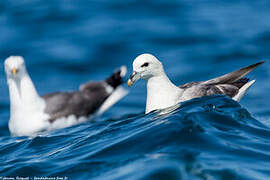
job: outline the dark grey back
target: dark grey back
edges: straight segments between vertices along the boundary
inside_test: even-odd
[[[94,113],[103,103],[109,96],[110,95],[106,90],[106,84],[103,82],[89,82],[91,83],[84,84],[80,90],[79,91],[71,92],[59,92],[48,94],[43,96],[46,102],[46,107],[45,112],[49,114],[51,116],[50,121],[52,122],[61,117],[66,117],[73,114],[77,117],[84,116],[88,117],[90,115]]]

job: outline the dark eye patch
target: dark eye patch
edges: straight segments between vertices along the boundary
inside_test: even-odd
[[[150,64],[147,62],[142,65],[140,66],[142,67],[146,67]]]

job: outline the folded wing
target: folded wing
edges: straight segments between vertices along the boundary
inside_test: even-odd
[[[226,95],[232,98],[237,101],[240,101],[243,96],[251,85],[255,82],[255,80],[251,81],[247,78],[244,78],[245,74],[246,75],[255,69],[255,68],[264,63],[264,61],[249,66],[233,72],[224,75],[216,78],[205,81],[187,83],[183,85],[182,85],[178,87],[184,90],[184,91],[183,95],[185,100],[189,100],[190,99],[199,97],[212,95],[217,94],[221,94]]]

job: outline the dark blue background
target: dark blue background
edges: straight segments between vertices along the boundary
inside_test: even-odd
[[[152,177],[152,165],[155,173],[162,173],[167,167],[186,167],[191,160],[183,162],[181,157],[173,158],[173,163],[166,158],[161,161],[158,157],[162,156],[152,149],[146,152],[144,148],[146,143],[152,147],[159,136],[155,129],[150,132],[142,130],[147,138],[139,150],[135,148],[140,138],[131,136],[134,144],[127,146],[115,145],[114,153],[119,154],[115,160],[112,151],[104,152],[106,146],[113,148],[113,142],[122,142],[134,132],[139,133],[141,129],[134,129],[132,123],[137,122],[141,127],[153,117],[143,116],[146,94],[145,83],[137,82],[128,95],[102,116],[99,120],[105,120],[104,124],[86,124],[50,133],[42,137],[32,139],[10,138],[7,126],[9,117],[9,103],[8,90],[3,65],[4,59],[11,55],[20,55],[25,57],[27,68],[40,94],[57,91],[76,90],[80,84],[89,80],[102,80],[110,74],[113,70],[122,65],[127,65],[130,73],[132,69],[132,61],[138,55],[144,53],[153,53],[162,61],[169,76],[176,84],[197,80],[206,80],[256,62],[269,59],[270,55],[270,2],[266,0],[254,1],[250,0],[246,1],[178,0],[119,0],[109,1],[101,0],[91,1],[83,0],[77,1],[73,0],[6,0],[0,2],[0,57],[1,61],[0,82],[0,161],[0,175],[67,175],[74,178],[98,177],[108,179],[101,175],[111,171],[118,178],[147,178]],[[239,147],[240,154],[248,153],[242,157],[235,156],[227,161],[224,154],[211,151],[212,146],[205,146],[202,151],[208,153],[207,167],[201,159],[194,160],[200,165],[194,171],[202,171],[203,176],[183,168],[179,171],[174,168],[167,172],[175,179],[179,175],[197,179],[209,177],[230,179],[242,176],[236,171],[244,168],[244,178],[259,179],[269,178],[269,145],[268,127],[270,119],[269,85],[270,65],[268,61],[248,76],[257,80],[241,103],[255,119],[248,115],[241,117],[248,120],[253,119],[249,128],[258,123],[262,123],[263,130],[258,130],[259,136],[246,134],[247,130],[240,127],[234,127],[236,139],[244,134],[246,146]],[[171,156],[170,148],[175,149],[173,145],[156,142],[159,148]],[[232,108],[229,112],[235,122],[239,120],[234,116],[241,108],[230,101]],[[189,137],[182,136],[169,140],[179,144],[176,149],[181,147],[182,141],[189,142]],[[212,116],[199,116],[201,127],[208,133],[203,121],[209,122]],[[187,147],[175,152],[177,154],[194,154],[193,148]],[[258,144],[252,149],[248,149],[251,135]],[[208,141],[224,142],[228,137],[213,138]],[[214,98],[213,103],[222,103],[230,100]],[[222,118],[213,114],[215,120],[221,118],[223,122],[229,121],[226,116]],[[174,130],[169,128],[159,134],[163,136]],[[125,131],[116,121],[127,123]],[[98,152],[103,152],[101,158],[92,156]],[[263,153],[266,157],[258,157],[252,153]],[[182,114],[176,111],[178,119],[183,120]],[[126,115],[136,114],[135,118],[128,119]],[[123,168],[124,175],[114,169]],[[162,117],[173,122],[173,117]],[[103,127],[111,133],[105,134]],[[261,166],[250,167],[250,163]],[[93,147],[99,141],[99,148]],[[233,151],[225,144],[221,149],[228,148]],[[244,159],[253,155],[254,159]],[[197,107],[204,106],[202,101]],[[154,158],[149,161],[149,154]],[[186,113],[192,111],[193,105]],[[150,137],[156,133],[158,137]],[[211,168],[211,172],[203,170]],[[51,155],[54,151],[58,156]],[[98,138],[93,135],[97,133]],[[123,158],[123,162],[118,161]],[[158,159],[156,163],[153,159]]]

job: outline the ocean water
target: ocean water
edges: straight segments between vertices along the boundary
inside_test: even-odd
[[[269,81],[270,65],[268,61],[249,75],[250,79],[256,79],[256,83],[249,91],[240,104],[224,96],[203,97],[186,102],[178,109],[168,114],[161,115],[159,111],[146,115],[144,113],[146,90],[144,81],[137,82],[130,90],[129,94],[94,122],[90,122],[59,130],[44,133],[34,138],[22,137],[11,137],[8,130],[9,110],[8,90],[3,65],[4,59],[12,54],[25,56],[27,68],[40,94],[58,91],[76,90],[80,84],[92,80],[102,80],[111,74],[113,70],[122,65],[127,65],[130,74],[132,70],[132,61],[138,55],[144,53],[154,53],[163,63],[168,75],[176,85],[191,81],[206,80],[256,62],[270,59],[270,2],[266,0],[254,1],[168,0],[118,0],[112,1],[98,0],[82,0],[78,1],[66,0],[1,0],[0,5],[0,175],[0,179],[7,177],[51,178],[76,179],[191,179],[199,180],[226,179],[270,179],[270,85]]]

